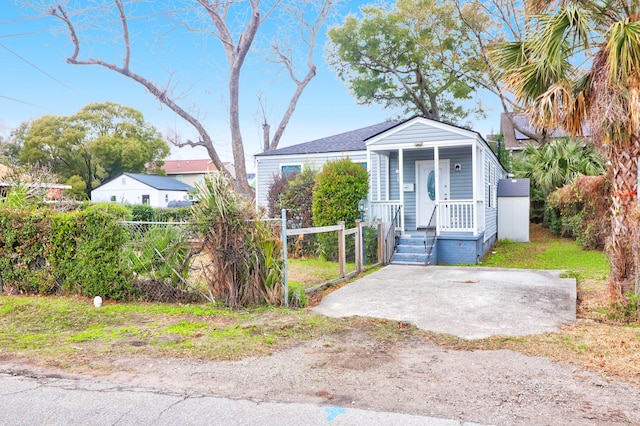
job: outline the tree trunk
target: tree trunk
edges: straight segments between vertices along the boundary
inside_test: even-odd
[[[611,164],[609,169],[612,185],[612,198],[611,202],[612,224],[611,242],[608,248],[610,264],[610,289],[613,300],[622,300],[628,292],[633,291],[636,278],[638,273],[634,254],[637,250],[638,223],[635,219],[635,212],[638,206],[637,182],[638,176],[638,158],[640,154],[640,139],[634,136],[630,142],[619,144],[612,143],[607,148],[607,156]]]

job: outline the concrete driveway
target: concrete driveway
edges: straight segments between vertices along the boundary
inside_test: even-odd
[[[325,296],[319,305],[313,308],[315,312],[334,317],[362,316],[407,321],[422,329],[451,334],[466,339],[479,339],[495,335],[518,336],[557,331],[559,325],[575,322],[576,315],[576,280],[572,278],[560,278],[561,271],[522,270],[473,267],[390,265]]]

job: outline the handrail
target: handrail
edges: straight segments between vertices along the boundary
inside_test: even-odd
[[[429,265],[432,252],[435,245],[437,232],[436,227],[434,222],[434,218],[436,218],[438,209],[434,208],[431,215],[428,225],[425,231],[425,248],[426,258],[425,262]],[[430,233],[432,236],[432,241],[433,242],[429,243],[429,237]],[[426,251],[428,246],[428,252]]]
[[[393,251],[390,258],[388,259],[386,263],[390,263],[393,257],[393,253],[395,252],[396,246],[396,239],[395,237],[396,225],[402,206],[398,206],[395,212],[388,231],[385,237],[385,245],[389,241],[389,237],[392,230],[394,232],[394,236]],[[389,251],[390,250],[386,250],[385,254],[385,258]]]

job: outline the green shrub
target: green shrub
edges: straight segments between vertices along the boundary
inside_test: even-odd
[[[306,293],[304,288],[301,283],[289,282],[288,287],[288,303],[290,307],[296,307],[303,308],[307,306],[308,302],[308,297]]]
[[[193,221],[193,212],[192,207],[188,206],[189,207],[167,208],[160,208],[156,209],[156,217],[158,222],[189,222]]]
[[[0,209],[0,277],[5,291],[48,294],[56,293],[77,294],[92,297],[97,295],[113,299],[123,299],[133,295],[132,274],[123,258],[123,250],[130,236],[121,221],[130,213],[127,208],[116,204],[108,203],[87,206],[84,210],[61,213],[45,208],[35,210],[9,209]]]
[[[58,289],[52,266],[48,263],[51,229],[50,210],[25,210],[2,208],[0,212],[0,279],[4,291],[12,291],[20,293],[40,293],[47,294],[56,293]]]
[[[286,175],[274,175],[267,193],[267,201],[268,205],[267,210],[269,217],[281,217],[281,210],[283,209],[281,199],[283,192],[288,188],[289,184],[295,177],[298,173],[293,173]]]
[[[73,275],[76,281],[81,283],[82,294],[91,297],[98,295],[113,299],[123,299],[132,295],[131,274],[127,269],[122,254],[122,249],[130,237],[122,222],[129,213],[126,207],[109,203],[92,205],[79,214],[81,227],[76,246],[76,266]]]
[[[348,158],[326,163],[323,168],[322,172],[317,175],[313,192],[313,218],[315,226],[327,226],[334,225],[343,220],[347,228],[353,227],[356,220],[360,218],[360,213],[358,209],[358,202],[367,197],[368,189],[368,172],[358,163],[354,163]],[[337,239],[324,233],[318,235],[318,239],[323,248],[323,252],[328,260],[336,260],[338,254]]]
[[[152,207],[148,205],[144,204],[136,204],[131,207],[131,213],[132,221],[143,222],[151,222],[156,221],[156,210]]]
[[[550,229],[554,235],[574,238],[581,244],[584,249],[604,249],[611,228],[610,213],[608,204],[609,196],[609,184],[604,176],[583,176],[572,183],[553,192],[547,199],[549,223]]]

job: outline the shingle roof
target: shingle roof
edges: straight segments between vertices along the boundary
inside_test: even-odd
[[[311,141],[258,154],[255,156],[287,155],[298,154],[307,154],[336,152],[359,151],[365,151],[366,147],[365,140],[389,129],[397,125],[397,121],[385,121],[385,122],[343,133]]]
[[[516,129],[510,119],[508,113],[501,113],[501,131],[505,138],[505,148],[510,149],[523,149],[527,143],[534,143],[536,142]],[[536,132],[531,123],[526,115],[512,113],[510,114],[517,125],[526,131],[536,134]],[[551,133],[550,138],[556,138],[569,137],[570,134],[560,129],[556,129]],[[582,133],[585,137],[589,137],[591,134],[589,127],[585,125],[583,128]]]
[[[194,191],[193,187],[168,176],[163,176],[129,173],[124,173],[124,175],[141,182],[155,189],[160,190],[183,191]]]

